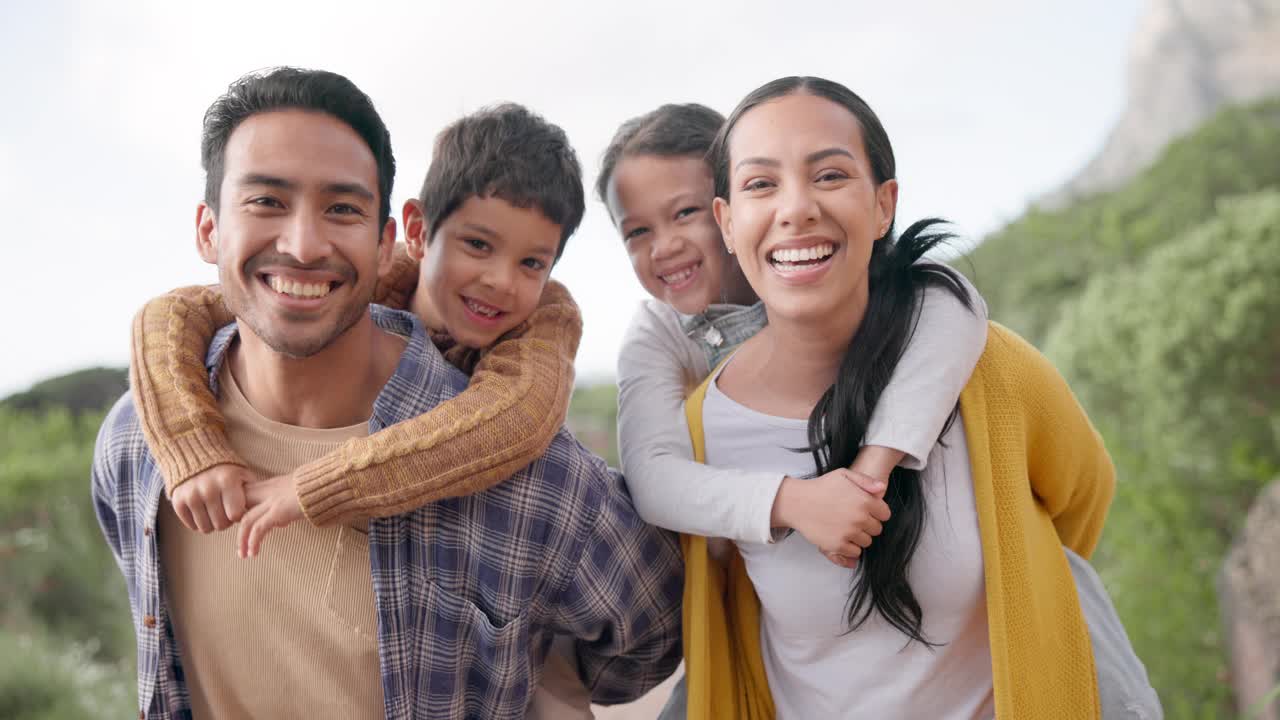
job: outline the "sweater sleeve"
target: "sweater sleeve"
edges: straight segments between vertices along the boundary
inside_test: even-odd
[[[235,321],[217,286],[184,287],[149,301],[136,315],[132,328],[130,387],[144,436],[166,482],[166,492],[171,495],[176,486],[218,464],[246,465],[230,445],[218,401],[210,390],[204,356],[216,330]],[[396,245],[391,271],[378,281],[374,301],[400,308],[406,307],[417,283],[417,264],[402,245]]]
[[[420,416],[392,426],[366,438],[349,441],[329,455],[295,470],[303,512],[318,526],[397,514],[440,499],[470,495],[498,484],[543,454],[564,422],[573,388],[574,362],[582,328],[580,311],[565,287],[554,281],[548,283],[538,306],[528,320],[480,356],[467,390]]]
[[[204,360],[207,347],[217,329],[234,320],[216,287],[193,286],[181,288],[149,301],[135,316],[132,331],[130,374],[130,389],[146,442],[166,482],[166,491],[171,495],[175,487],[203,471],[218,464],[246,464],[231,447],[225,432],[225,423],[210,387]]]
[[[987,342],[987,307],[977,291],[962,275],[958,278],[973,304],[972,310],[964,306],[951,292],[939,287],[930,287],[925,291],[917,326],[873,412],[864,444],[891,448],[906,453],[901,465],[910,469],[922,470],[975,367]]]
[[[1047,510],[1064,545],[1087,560],[1096,548],[1115,489],[1116,480],[1114,466],[1101,438],[1062,376],[1046,357],[1024,340],[1006,329],[993,325],[992,333],[1000,332],[1002,340],[1020,345],[1021,353],[1016,390],[1026,412],[1028,472],[1034,493]]]
[[[693,462],[688,428],[682,408],[685,396],[707,371],[691,342],[676,330],[673,321],[658,316],[669,309],[643,302],[625,336],[618,363],[619,405],[618,427],[620,455],[626,481],[639,515],[649,523],[678,532],[743,541],[771,542],[770,514],[783,474],[719,469]]]

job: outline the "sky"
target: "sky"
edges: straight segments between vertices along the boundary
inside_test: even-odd
[[[131,317],[147,299],[177,286],[215,282],[217,270],[195,254],[195,211],[203,190],[198,140],[203,112],[231,81],[252,70],[283,64],[331,70],[346,75],[372,97],[390,130],[399,170],[392,201],[393,214],[422,184],[434,134],[457,116],[500,101],[521,102],[564,128],[579,153],[590,190],[605,146],[620,123],[666,102],[702,102],[727,114],[748,91],[778,76],[805,74],[836,79],[864,97],[880,116],[894,145],[900,178],[899,228],[925,215],[949,218],[969,244],[1017,217],[1033,199],[1058,186],[1089,160],[1123,110],[1129,41],[1141,6],[1138,0],[1085,0],[1047,4],[1004,0],[885,2],[696,2],[363,2],[206,2],[6,3],[0,10],[0,63],[6,82],[0,115],[0,255],[5,273],[0,298],[12,328],[0,357],[0,397],[41,379],[93,365],[127,365]],[[578,357],[579,381],[610,379],[625,327],[643,294],[602,204],[591,196],[584,221],[552,274],[571,289],[584,313],[584,333]]]

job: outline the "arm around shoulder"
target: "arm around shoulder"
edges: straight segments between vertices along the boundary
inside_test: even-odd
[[[245,465],[230,445],[218,403],[209,387],[204,355],[217,329],[235,320],[216,287],[193,286],[178,289],[150,301],[135,316],[132,331],[130,374],[131,391],[141,429],[166,481],[166,490],[171,494],[174,488],[208,468],[224,463]]]
[[[661,316],[670,309],[647,302],[641,305],[626,333],[618,362],[619,407],[618,430],[621,461],[629,490],[642,517],[650,523],[679,532],[744,541],[769,542],[771,538],[771,512],[784,474],[716,469],[694,461],[683,407],[686,395],[707,375],[706,361],[697,355],[698,349],[679,333],[674,319]]]
[[[317,525],[398,514],[437,500],[473,494],[497,485],[544,454],[564,422],[573,388],[574,362],[583,327],[579,309],[564,286],[553,281],[548,283],[538,306],[527,321],[480,356],[466,390],[420,416],[384,429],[368,438],[351,441],[329,455],[295,470],[298,494],[306,515]]]

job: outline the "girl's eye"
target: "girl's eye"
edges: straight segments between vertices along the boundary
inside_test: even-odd
[[[682,219],[699,212],[701,208],[695,206],[684,208],[678,211],[675,216],[676,219]]]
[[[489,242],[476,238],[463,238],[464,242],[473,249],[481,251],[489,249]]]
[[[624,234],[624,242],[633,240],[643,234],[649,232],[649,228],[641,226],[643,227],[637,227]]]
[[[525,266],[536,271],[540,271],[546,267],[546,264],[541,260],[534,258],[527,258],[522,261]]]

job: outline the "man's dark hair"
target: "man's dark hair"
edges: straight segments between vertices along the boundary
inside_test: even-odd
[[[280,110],[295,109],[325,113],[347,124],[369,147],[377,163],[379,202],[379,229],[384,226],[390,214],[390,199],[395,171],[395,162],[387,129],[369,97],[347,78],[332,72],[285,67],[279,67],[265,71],[249,73],[234,82],[205,112],[201,145],[201,161],[206,174],[205,202],[217,213],[219,208],[220,189],[224,174],[225,150],[228,140],[240,123],[255,114]]]
[[[429,224],[428,237],[433,236],[440,225],[470,197],[497,197],[519,208],[535,208],[562,230],[556,258],[560,257],[567,241],[581,222],[585,206],[581,167],[564,131],[521,105],[506,103],[472,113],[452,123],[437,136],[432,159],[419,198]]]

